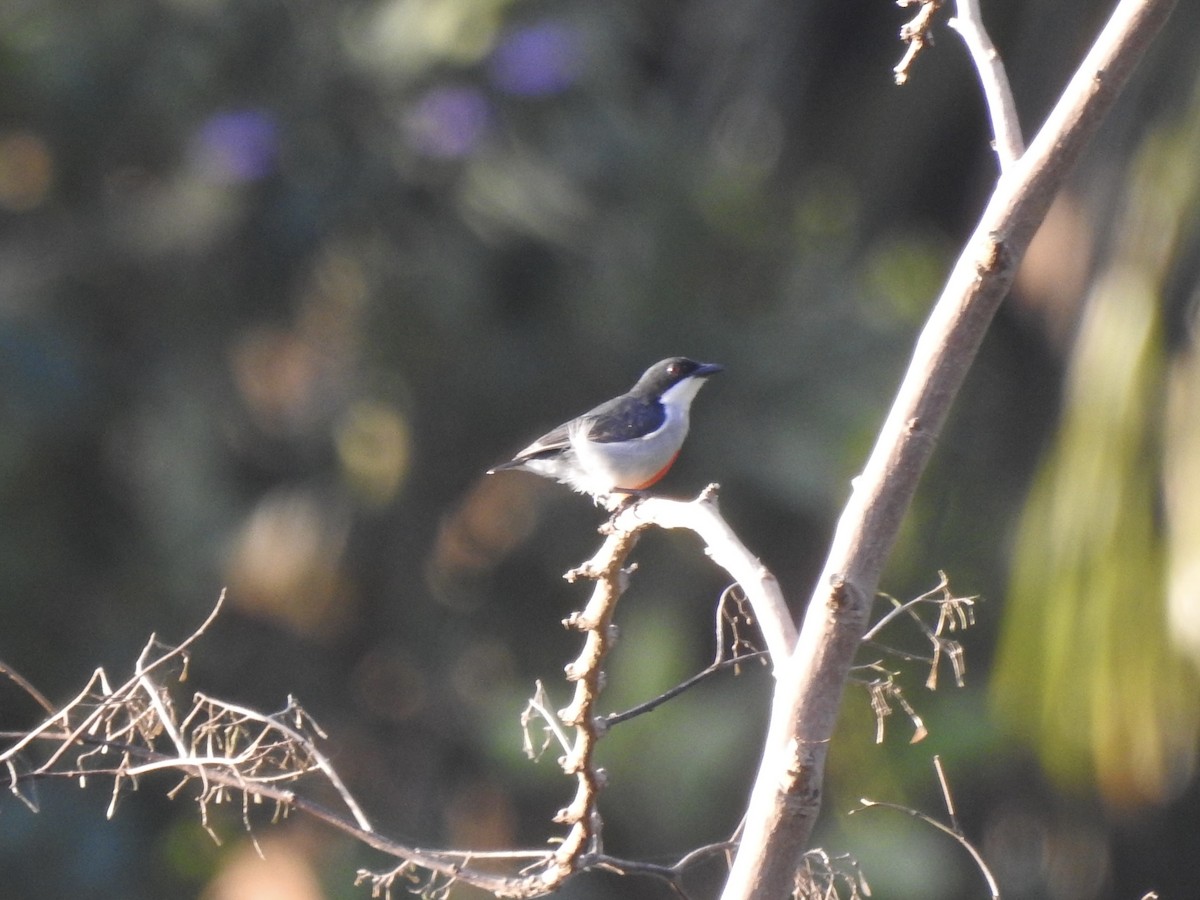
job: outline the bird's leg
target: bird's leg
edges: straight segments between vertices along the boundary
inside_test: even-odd
[[[597,498],[597,502],[612,514],[613,519],[648,496],[649,492],[645,490],[623,490]]]

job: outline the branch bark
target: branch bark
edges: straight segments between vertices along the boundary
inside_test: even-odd
[[[991,120],[994,138],[993,143],[1002,171],[1015,164],[1024,152],[1024,145],[1015,104],[1003,63],[983,24],[979,0],[957,0],[957,16],[949,21],[948,25],[960,34],[976,68]]]
[[[912,361],[875,446],[839,521],[824,571],[805,614],[797,645],[779,679],[766,745],[749,806],[741,843],[722,900],[756,900],[789,896],[793,886],[797,863],[807,844],[820,807],[824,765],[846,677],[865,628],[881,572],[953,400],[1032,237],[1063,181],[1174,6],[1174,0],[1122,0],[1026,153],[1003,173],[976,229],[957,262],[916,346]]]
[[[777,676],[790,656],[796,641],[796,629],[777,580],[744,545],[721,515],[718,506],[716,485],[709,485],[695,500],[687,502],[651,497],[643,499],[624,510],[613,522],[614,529],[621,531],[630,530],[652,524],[664,529],[685,528],[693,531],[705,542],[707,555],[727,572],[744,590],[762,633]]]

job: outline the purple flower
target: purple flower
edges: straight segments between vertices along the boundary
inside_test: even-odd
[[[264,110],[245,109],[217,113],[206,120],[199,128],[194,138],[194,154],[199,167],[210,180],[231,183],[258,180],[273,171],[278,151],[278,128],[274,117]]]
[[[570,87],[577,80],[581,67],[582,46],[577,30],[564,24],[551,22],[542,22],[510,31],[494,49],[488,69],[494,82],[501,90],[514,94],[529,96],[544,96],[558,93]]]
[[[421,98],[406,120],[411,142],[420,151],[430,156],[452,158],[465,156],[475,148],[487,129],[490,118],[490,110],[487,100],[478,89],[471,87],[443,87],[433,88]]]

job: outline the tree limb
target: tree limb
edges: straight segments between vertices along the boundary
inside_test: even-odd
[[[960,257],[918,341],[912,361],[877,442],[839,522],[821,579],[806,612],[796,648],[780,678],[764,753],[746,817],[746,829],[722,900],[787,897],[801,856],[820,808],[824,764],[848,671],[864,631],[879,577],[951,405],[999,304],[1010,287],[1018,263],[1063,181],[1172,9],[1174,0],[1122,0],[1026,153],[1004,173],[974,233]]]

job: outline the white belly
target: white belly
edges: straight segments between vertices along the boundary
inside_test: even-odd
[[[603,443],[589,441],[582,432],[571,433],[570,440],[577,467],[584,477],[577,477],[570,482],[575,489],[592,494],[604,494],[622,490],[636,490],[653,482],[678,454],[688,430],[688,415],[675,409],[658,431],[644,437],[628,441]]]

